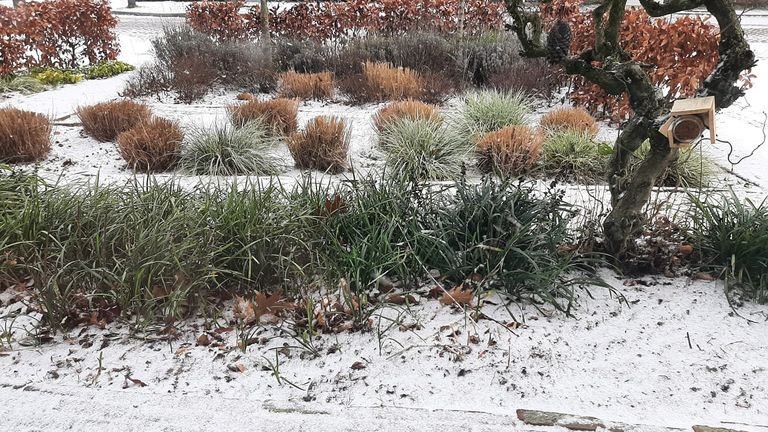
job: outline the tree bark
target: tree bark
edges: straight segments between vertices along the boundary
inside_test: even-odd
[[[269,41],[271,39],[270,34],[269,21],[269,17],[268,0],[260,0],[260,20],[262,37],[263,37],[265,41]]]
[[[646,223],[643,212],[657,179],[677,156],[677,151],[670,148],[668,141],[658,130],[668,118],[670,108],[667,102],[660,100],[648,75],[620,46],[620,31],[627,0],[603,0],[594,11],[595,40],[593,48],[562,60],[561,65],[567,74],[582,76],[612,95],[628,94],[633,114],[615,142],[609,168],[608,180],[612,209],[603,223],[606,251],[619,260],[633,247],[635,237],[641,233]],[[661,4],[653,0],[639,0],[650,16],[659,17],[704,5],[716,19],[720,28],[719,63],[703,84],[697,96],[714,96],[718,110],[727,107],[744,94],[735,84],[741,72],[754,66],[755,58],[747,43],[738,17],[730,0],[670,0]],[[541,16],[524,8],[522,0],[505,0],[506,7],[513,19],[512,30],[516,32],[523,50],[521,55],[527,57],[545,57],[547,52],[542,43],[543,26]],[[652,148],[646,158],[632,174],[627,172],[632,155],[647,138]],[[605,65],[599,68],[592,63],[597,60]]]
[[[128,5],[126,6],[130,9],[135,8],[137,7],[137,3],[136,0],[128,0]]]

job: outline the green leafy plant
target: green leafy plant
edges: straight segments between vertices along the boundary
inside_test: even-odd
[[[135,70],[134,66],[121,61],[113,60],[88,66],[81,69],[83,74],[86,79],[98,79],[111,77],[125,72]]]
[[[698,248],[702,258],[702,266],[707,270],[713,270],[726,280],[727,288],[740,288],[752,298],[761,303],[768,303],[768,200],[756,203],[748,198],[740,197],[732,192],[718,196],[707,196],[702,199],[690,196],[694,205],[692,214],[694,245]]]
[[[83,74],[76,71],[50,68],[38,68],[31,71],[31,76],[42,83],[49,85],[74,84],[83,80]]]
[[[564,201],[562,192],[551,190],[540,196],[533,183],[521,183],[512,179],[496,180],[485,176],[478,185],[461,181],[457,184],[455,194],[440,204],[429,231],[441,240],[440,247],[424,255],[428,267],[441,269],[446,276],[459,283],[475,274],[480,278],[479,285],[485,289],[496,288],[516,299],[522,299],[536,303],[547,303],[568,314],[577,299],[576,292],[585,280],[576,270],[585,265],[589,266],[599,263],[594,258],[584,257],[562,251],[559,246],[570,241],[567,227],[572,208]],[[596,278],[590,283],[601,284]]]
[[[194,130],[190,133],[189,140],[183,148],[180,162],[180,166],[183,171],[198,175],[218,175],[222,176],[243,175],[272,175],[280,172],[279,161],[273,153],[278,141],[267,127],[258,121],[254,120],[239,128],[216,124],[210,129],[202,129]]]

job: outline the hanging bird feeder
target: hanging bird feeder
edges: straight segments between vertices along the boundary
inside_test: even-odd
[[[715,121],[714,117],[715,109],[715,100],[713,96],[696,98],[676,100],[674,103],[670,113],[670,118],[664,123],[660,129],[661,133],[668,138],[670,147],[674,149],[685,148],[690,147],[702,134],[708,128],[710,132],[710,143],[715,144]]]

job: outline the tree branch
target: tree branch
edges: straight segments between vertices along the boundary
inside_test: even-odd
[[[696,8],[703,5],[703,0],[671,0],[662,4],[657,2],[654,0],[639,0],[642,6],[651,17],[659,17],[671,14]]]
[[[522,4],[524,0],[505,0],[505,4],[508,12],[513,17],[513,25],[510,27],[515,31],[523,49],[520,56],[531,58],[536,58],[545,57],[547,53],[546,49],[542,44],[542,35],[543,23],[539,14],[525,11]],[[530,38],[528,34],[529,29],[531,33]]]
[[[742,89],[734,85],[738,80],[741,73],[755,66],[756,62],[755,56],[746,40],[739,18],[729,0],[704,0],[707,10],[716,18],[720,31],[720,42],[718,47],[719,61],[715,69],[705,80],[702,87],[698,92],[698,96],[714,96],[717,109],[727,108],[745,93]]]

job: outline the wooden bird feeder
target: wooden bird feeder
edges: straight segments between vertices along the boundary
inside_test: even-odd
[[[670,112],[670,118],[664,123],[660,129],[661,133],[668,138],[670,147],[675,149],[689,147],[700,137],[704,130],[709,129],[710,133],[710,142],[715,145],[715,99],[714,96],[676,100]]]

